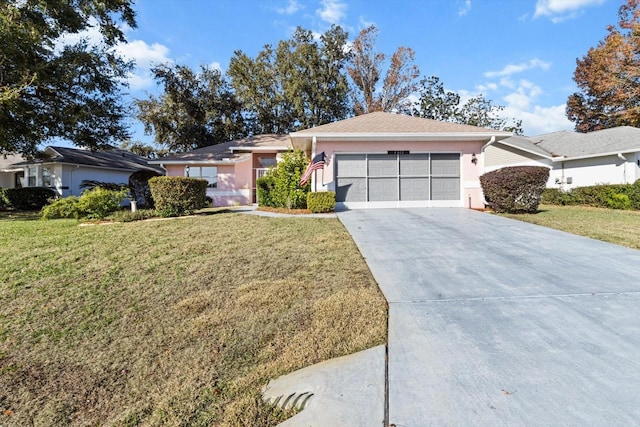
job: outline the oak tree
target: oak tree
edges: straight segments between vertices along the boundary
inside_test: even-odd
[[[500,116],[499,112],[504,110],[504,106],[494,105],[491,100],[487,100],[482,94],[472,97],[462,104],[460,95],[454,92],[445,89],[443,84],[436,75],[420,80],[420,86],[418,90],[419,100],[414,104],[412,114],[416,116],[437,120],[512,132],[518,135],[523,135],[522,121],[514,119],[510,121]]]
[[[592,48],[580,59],[576,61],[577,65],[574,74],[574,81],[578,84],[579,91],[570,95],[567,101],[566,113],[568,118],[575,123],[575,131],[585,132],[625,125],[640,127],[640,0],[628,0],[619,8],[617,25],[608,26],[608,34],[597,46]]]
[[[131,65],[111,49],[117,44],[125,41],[121,23],[135,28],[135,14],[131,6],[132,0],[0,0],[0,153],[36,154],[41,143],[54,138],[63,138],[77,145],[96,149],[109,146],[126,137],[128,133],[124,122],[127,112],[121,100],[121,90]],[[100,33],[100,43],[92,43],[82,34],[96,26]]]
[[[166,147],[173,152],[181,152],[225,142],[246,136],[241,107],[226,79],[219,70],[202,65],[199,74],[186,66],[162,64],[151,69],[155,80],[163,86],[164,93],[157,97],[152,95],[147,99],[136,99],[135,103],[138,109],[137,117],[144,125],[146,134],[153,135],[156,143]]]
[[[348,36],[340,26],[333,26],[316,40],[311,31],[298,27],[290,39],[280,41],[277,46],[265,45],[254,59],[241,51],[236,51],[230,61],[228,72],[237,97],[241,100],[247,125],[250,133],[275,133],[280,134],[327,123],[345,118],[348,114],[348,84],[343,71],[346,59],[346,54],[343,48]]]

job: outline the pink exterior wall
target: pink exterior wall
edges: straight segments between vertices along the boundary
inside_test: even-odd
[[[333,162],[335,153],[386,153],[390,150],[397,151],[409,151],[413,153],[426,152],[445,152],[461,154],[461,184],[462,206],[474,208],[484,208],[484,201],[482,191],[480,186],[479,177],[482,173],[481,148],[488,141],[488,137],[486,141],[436,141],[432,142],[418,141],[360,141],[356,142],[336,141],[317,141],[316,146],[316,153],[324,151],[327,157],[324,173],[323,181],[326,185],[322,187],[320,181],[317,185],[317,190],[335,190],[333,177],[334,169]],[[474,153],[479,161],[474,165],[471,160]],[[322,175],[318,170],[318,180]],[[469,197],[472,201],[469,207]]]
[[[189,164],[189,166],[217,166],[217,188],[207,188],[207,196],[211,197],[213,201],[213,206],[222,206],[245,205],[251,204],[251,173],[252,171],[250,158],[245,161],[232,164]],[[184,164],[164,165],[168,176],[184,176]]]

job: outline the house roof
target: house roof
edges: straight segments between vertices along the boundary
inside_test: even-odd
[[[133,171],[142,170],[148,170],[163,173],[163,169],[149,165],[149,159],[125,150],[115,149],[100,151],[93,151],[84,149],[54,146],[49,146],[44,150],[45,158],[32,161],[22,161],[11,166],[24,166],[37,163],[40,164],[57,163],[88,166],[111,169],[117,169]]]
[[[313,138],[319,138],[337,140],[367,140],[372,141],[415,140],[419,141],[436,140],[488,140],[493,137],[497,139],[503,139],[509,137],[513,133],[473,126],[440,121],[400,114],[381,112],[374,112],[300,131],[290,134],[295,148],[308,149]]]
[[[534,144],[555,156],[567,158],[592,157],[619,153],[640,151],[640,129],[628,126],[623,126],[614,128],[600,130],[587,133],[582,133],[568,132],[564,131],[541,135],[530,139]]]
[[[8,154],[4,155],[0,155],[0,172],[13,172],[21,169],[22,168],[17,168],[13,166],[15,164],[24,160],[22,156],[14,154]]]
[[[213,163],[217,164],[236,163],[249,159],[251,151],[285,151],[291,149],[291,142],[289,135],[266,134],[254,136],[196,149],[185,153],[176,154],[151,161],[152,164],[169,164],[174,163],[178,164],[191,163]]]
[[[640,129],[628,126],[622,126],[614,128],[600,130],[587,133],[580,133],[564,131],[555,132],[532,137],[524,137],[516,136],[502,140],[501,143],[527,152],[558,161],[583,158],[598,157],[620,153],[640,152]]]

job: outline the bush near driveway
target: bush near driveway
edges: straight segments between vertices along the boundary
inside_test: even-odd
[[[486,201],[493,210],[497,212],[520,213],[531,213],[536,212],[549,176],[549,169],[545,167],[529,166],[505,167],[480,176],[480,181]]]
[[[335,209],[336,200],[335,197],[335,192],[327,191],[321,192],[311,192],[307,194],[307,205],[309,210],[313,213],[320,213],[333,212]]]
[[[311,186],[310,181],[303,186],[300,186],[300,179],[307,167],[308,161],[302,151],[296,150],[282,155],[282,160],[278,162],[277,167],[269,170],[266,176],[260,178],[257,183],[258,193],[258,201],[259,205],[275,208],[290,209],[307,209],[307,194],[310,190]]]

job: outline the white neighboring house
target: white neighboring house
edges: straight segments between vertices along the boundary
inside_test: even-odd
[[[21,179],[22,168],[10,166],[13,164],[23,161],[23,157],[19,155],[0,155],[0,188],[14,188],[21,185],[20,177]]]
[[[515,136],[499,141],[488,143],[484,148],[484,170],[487,172],[508,166],[545,166],[550,168],[550,177],[546,187],[568,190],[573,188],[601,184],[631,184],[640,178],[640,128],[623,126],[586,133],[579,133],[563,131],[532,137]]]
[[[52,146],[45,148],[43,158],[31,161],[22,161],[8,165],[0,170],[0,175],[6,175],[7,188],[24,187],[47,187],[55,189],[61,196],[82,195],[83,189],[79,187],[84,180],[89,180],[128,185],[130,174],[142,170],[154,171],[159,175],[164,175],[164,169],[147,164],[149,159],[137,155],[128,151],[117,149],[102,151],[92,151],[84,149]]]

